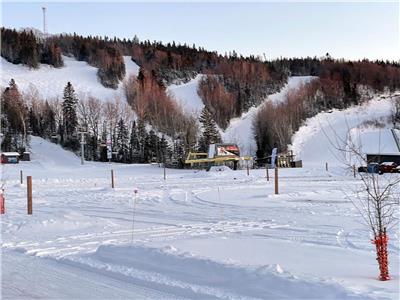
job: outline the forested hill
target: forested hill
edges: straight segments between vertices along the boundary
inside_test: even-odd
[[[97,75],[102,85],[115,90],[123,80],[126,99],[140,120],[151,125],[157,131],[173,138],[179,136],[185,152],[192,148],[202,147],[212,140],[201,136],[202,131],[195,127],[195,117],[184,112],[166,91],[167,87],[172,83],[188,82],[198,74],[203,74],[198,87],[198,93],[208,111],[203,113],[223,131],[227,128],[232,118],[239,117],[251,107],[263,104],[267,96],[279,91],[287,81],[288,77],[297,75],[316,76],[315,80],[306,85],[297,93],[292,93],[279,107],[267,106],[263,108],[263,114],[259,113],[254,121],[254,126],[259,156],[263,156],[277,143],[280,148],[284,149],[293,132],[297,130],[303,120],[323,110],[331,108],[344,108],[361,102],[366,94],[385,91],[393,91],[400,88],[400,69],[399,62],[361,60],[357,61],[336,60],[325,54],[322,58],[283,58],[267,61],[255,56],[244,57],[233,51],[227,54],[216,53],[194,45],[141,41],[136,38],[126,39],[68,34],[43,36],[28,30],[18,31],[13,29],[1,28],[2,45],[1,57],[14,64],[23,64],[36,69],[43,63],[59,68],[63,67],[63,55],[73,57],[79,61],[84,61],[97,69]],[[138,76],[127,78],[125,65],[123,56],[130,56],[140,68]],[[279,128],[268,123],[276,117],[281,115],[287,118],[286,124]],[[59,133],[65,131],[65,124],[59,124],[50,131]],[[97,131],[95,139],[102,140],[101,133]],[[12,83],[12,90],[19,83]],[[65,84],[71,79],[66,77]]]

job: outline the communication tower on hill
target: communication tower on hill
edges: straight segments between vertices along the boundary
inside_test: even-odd
[[[47,8],[46,7],[42,7],[43,15],[43,34],[46,35],[47,33],[47,27],[46,16],[46,12]]]

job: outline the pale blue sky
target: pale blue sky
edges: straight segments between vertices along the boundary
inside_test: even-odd
[[[273,3],[168,3],[81,3],[77,2],[63,3],[32,2],[28,3],[10,3],[2,3],[2,26],[15,28],[30,27],[42,28],[42,5],[47,6],[48,32],[53,33],[76,33],[84,35],[104,35],[131,38],[136,34],[140,39],[160,40],[166,42],[174,41],[184,43],[200,45],[210,50],[216,50],[221,53],[232,50],[247,55],[251,54],[260,55],[264,52],[268,58],[283,56],[289,57],[310,56],[321,56],[328,52],[334,57],[352,59],[365,58],[400,59],[399,22],[399,4],[394,2],[390,3],[350,3],[338,2],[320,3],[316,2],[302,3],[297,2]]]

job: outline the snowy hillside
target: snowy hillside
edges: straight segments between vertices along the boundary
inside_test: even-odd
[[[226,142],[233,142],[239,145],[240,148],[243,155],[254,155],[257,148],[252,128],[253,120],[257,113],[261,105],[260,106],[251,108],[239,118],[232,119],[228,127],[223,135],[223,140]],[[268,98],[264,101],[271,101],[274,103],[278,103],[284,99],[284,97],[290,90],[298,88],[303,84],[304,84],[316,77],[308,76],[296,76],[294,77],[289,77],[288,82],[282,89],[280,92],[268,96]]]
[[[198,96],[197,90],[199,83],[203,76],[202,74],[198,74],[195,78],[184,84],[173,84],[167,87],[167,91],[177,102],[184,110],[185,112],[190,113],[194,113],[195,115],[199,115],[204,106],[202,99]]]
[[[232,119],[228,127],[225,131],[221,131],[223,140],[226,142],[230,142],[238,144],[243,155],[254,155],[256,150],[256,144],[252,130],[252,122],[258,110],[261,106],[251,108],[239,118]],[[186,112],[191,113],[199,114],[204,106],[202,100],[197,93],[198,86],[199,82],[203,75],[200,75],[185,84],[175,85],[177,84],[170,85],[167,90],[176,100]],[[316,77],[310,76],[295,76],[289,78],[287,83],[280,92],[268,96],[268,98],[264,101],[271,101],[275,103],[282,101],[283,96],[287,94],[289,90],[297,88]]]
[[[368,230],[361,222],[359,213],[346,198],[343,187],[360,185],[359,180],[327,173],[322,169],[280,169],[280,195],[273,195],[273,181],[266,182],[264,170],[251,170],[249,177],[245,171],[213,172],[186,170],[167,170],[167,181],[163,180],[163,170],[154,165],[134,165],[95,163],[79,164],[79,158],[57,146],[39,138],[32,137],[32,161],[13,165],[2,165],[2,179],[5,184],[6,214],[1,216],[2,230],[2,279],[4,299],[62,298],[77,299],[111,299],[136,297],[150,299],[353,299],[398,299],[399,257],[398,227],[390,231],[389,247],[390,271],[394,279],[383,283],[377,280],[378,269]],[[19,170],[33,177],[33,216],[26,216],[26,184],[19,184]],[[115,170],[116,189],[110,187],[110,168]],[[135,187],[138,191],[135,207],[133,203]],[[32,284],[26,285],[27,277]]]
[[[362,143],[363,150],[369,152],[396,152],[395,140],[388,130],[368,129],[368,123],[375,120],[386,122],[392,111],[392,105],[389,98],[383,98],[377,97],[361,106],[352,107],[345,110],[334,110],[331,112],[323,112],[307,120],[305,124],[293,135],[291,148],[298,159],[302,159],[304,165],[313,166],[321,165],[327,162],[332,165],[341,165],[341,153],[336,148],[336,142],[339,138],[344,141],[348,139],[348,134],[352,132],[356,136],[352,138],[359,144]]]
[[[31,69],[23,65],[17,65],[10,63],[3,58],[0,58],[1,74],[1,87],[7,86],[11,78],[15,79],[20,91],[28,92],[30,88],[36,88],[41,95],[45,98],[51,98],[62,97],[64,88],[69,80],[75,89],[78,97],[82,97],[91,95],[105,101],[108,100],[113,100],[117,97],[124,98],[123,86],[121,82],[117,90],[104,87],[98,79],[97,74],[98,69],[89,65],[83,61],[78,61],[72,57],[63,56],[64,64],[63,68],[57,68],[47,65],[41,64],[39,69]],[[124,60],[126,69],[126,77],[132,75],[137,76],[139,70],[139,66],[133,62],[129,56],[124,56]]]

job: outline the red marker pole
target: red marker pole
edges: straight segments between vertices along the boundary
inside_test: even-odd
[[[0,190],[0,214],[4,214],[5,212],[5,205],[4,190]]]
[[[278,169],[279,168],[275,167],[275,179],[274,177],[275,181],[275,194],[279,194],[278,178]]]

